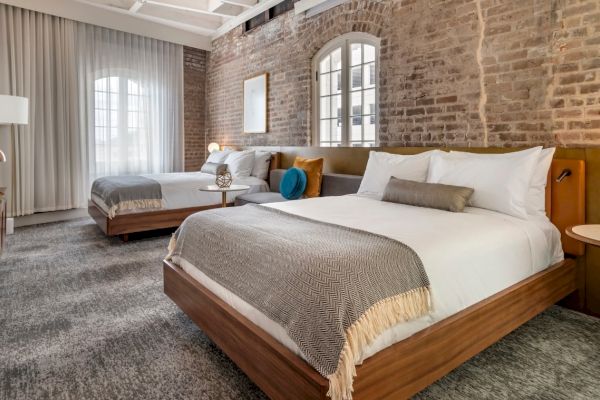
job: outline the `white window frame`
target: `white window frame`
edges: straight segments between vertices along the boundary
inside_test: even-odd
[[[374,46],[375,52],[375,147],[379,145],[379,79],[380,57],[380,39],[367,33],[359,32],[351,32],[340,36],[330,41],[321,48],[315,55],[312,62],[312,108],[314,111],[312,121],[312,145],[320,148],[320,96],[319,67],[321,59],[337,48],[341,46],[342,74],[342,88],[341,92],[342,96],[342,138],[340,147],[350,147],[349,100],[350,86],[349,75],[351,60],[350,44],[355,43],[361,43]]]

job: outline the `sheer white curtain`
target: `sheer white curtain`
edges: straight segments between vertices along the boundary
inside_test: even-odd
[[[78,24],[79,79],[82,102],[81,117],[88,134],[90,179],[110,175],[136,174],[181,171],[183,167],[183,51],[182,46],[96,26]]]
[[[77,22],[0,4],[0,93],[23,96],[30,99],[30,125],[1,128],[0,134],[9,136],[10,148],[5,148],[10,165],[0,165],[0,186],[9,186],[9,214],[13,216],[85,206],[89,195],[90,181],[99,176],[181,171],[183,167],[183,53],[182,46]]]

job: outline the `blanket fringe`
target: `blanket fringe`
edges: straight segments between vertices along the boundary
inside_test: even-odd
[[[157,209],[164,208],[164,201],[161,199],[143,199],[141,200],[129,200],[120,202],[116,205],[109,208],[108,212],[108,216],[110,219],[114,218],[119,211],[138,209]]]
[[[328,376],[329,388],[327,395],[333,400],[352,400],[353,380],[356,375],[356,365],[362,363],[365,348],[373,342],[377,336],[387,329],[399,323],[420,317],[430,311],[431,307],[430,291],[428,287],[414,289],[399,295],[382,300],[371,307],[345,331],[345,342],[339,360],[336,372]]]
[[[177,241],[176,234],[177,233],[173,233],[170,239],[168,246],[168,253],[166,257],[166,260],[171,260],[171,258],[175,249]]]

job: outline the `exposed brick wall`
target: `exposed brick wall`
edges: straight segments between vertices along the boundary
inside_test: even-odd
[[[367,32],[381,38],[380,77],[380,144],[385,145],[432,145],[513,146],[537,144],[600,145],[600,1],[594,0],[354,0],[314,17],[296,16],[291,12],[243,36],[239,27],[215,41],[208,62],[207,132],[210,139],[222,143],[244,145],[306,145],[310,143],[312,57],[328,41],[342,34],[353,31]],[[262,72],[270,73],[268,134],[242,134],[242,80]]]
[[[199,170],[205,158],[205,151],[207,143],[205,141],[206,84],[207,51],[196,49],[188,47],[184,47],[184,119],[185,153],[185,171],[195,171]]]

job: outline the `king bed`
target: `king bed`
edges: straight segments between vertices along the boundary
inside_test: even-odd
[[[164,267],[165,291],[271,399],[372,399],[410,397],[531,318],[577,289],[576,263],[562,254],[581,255],[583,247],[561,234],[568,225],[584,222],[584,164],[577,160],[553,160],[545,191],[546,215],[524,219],[477,207],[467,207],[460,213],[383,201],[368,193],[202,212],[188,218],[174,237]],[[342,344],[332,339],[334,328],[324,327],[337,314],[355,313],[356,304],[347,305],[342,292],[360,280],[356,290],[362,293],[372,282],[383,291],[387,279],[402,287],[392,306],[386,294],[376,298],[366,312],[342,326]],[[308,272],[313,280],[328,280],[323,276],[332,271],[351,271],[355,276],[348,278],[337,274],[334,286],[303,284]],[[294,303],[311,317],[303,320],[285,308],[273,307],[264,303]],[[414,266],[393,277],[386,263],[390,258]],[[294,273],[276,276],[284,265]],[[269,279],[290,281],[290,285],[271,283]],[[562,176],[567,169],[571,173],[567,180]],[[349,295],[350,303],[362,302]],[[334,358],[335,365],[328,367],[328,360]],[[317,287],[325,288],[321,294],[313,290]],[[381,264],[384,278],[377,275]],[[375,307],[383,314],[372,313]]]

